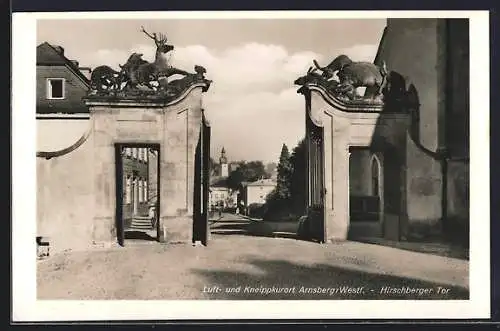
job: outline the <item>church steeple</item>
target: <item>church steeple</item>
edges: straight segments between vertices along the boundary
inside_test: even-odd
[[[221,165],[227,163],[227,161],[225,149],[226,148],[222,147],[220,159],[219,157],[219,161]]]
[[[223,147],[222,146],[221,154],[219,159],[220,171],[221,171],[220,174],[222,177],[227,177],[229,174],[229,169],[226,156],[225,148]]]

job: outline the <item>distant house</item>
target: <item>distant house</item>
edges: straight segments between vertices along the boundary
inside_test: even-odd
[[[229,188],[225,187],[211,187],[209,197],[209,204],[211,207],[213,209],[218,207],[229,208],[234,206],[236,202],[236,198],[235,194]]]
[[[44,42],[37,47],[37,115],[42,114],[88,114],[88,109],[82,100],[89,90],[90,83],[88,75],[90,72],[90,68],[80,67],[78,61],[66,58],[63,47],[54,45]]]
[[[274,190],[277,184],[276,180],[270,179],[263,179],[253,182],[243,182],[241,186],[239,204],[245,207],[247,207],[253,204],[263,204],[266,202],[266,198],[269,193]]]
[[[235,207],[237,198],[237,192],[230,189],[227,184],[227,178],[220,176],[211,178],[210,190],[209,193],[209,206],[213,209],[220,207],[226,208]]]

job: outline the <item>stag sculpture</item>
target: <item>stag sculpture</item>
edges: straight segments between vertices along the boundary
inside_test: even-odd
[[[168,53],[174,49],[173,45],[169,44],[166,35],[159,33],[149,33],[141,26],[141,31],[147,36],[155,42],[156,48],[154,62],[148,62],[142,58],[143,53],[132,53],[124,65],[119,65],[120,70],[116,71],[106,65],[99,66],[92,71],[91,82],[91,89],[100,92],[105,91],[123,91],[127,94],[134,95],[136,91],[140,94],[152,92],[169,92],[166,90],[177,90],[189,83],[198,80],[205,80],[204,76],[206,69],[200,66],[195,66],[195,74],[191,74],[186,71],[172,67],[169,63],[168,58]],[[177,79],[177,87],[170,85],[166,78],[176,74],[183,76],[181,80]]]
[[[127,73],[129,80],[127,86],[133,88],[140,84],[153,89],[151,82],[157,80],[161,77],[169,77],[175,74],[188,75],[190,74],[184,70],[176,69],[169,65],[168,61],[167,54],[173,50],[174,46],[167,43],[167,37],[161,33],[158,34],[154,33],[150,34],[141,26],[141,31],[154,41],[156,46],[155,59],[153,63],[148,62],[140,58],[141,62],[136,65],[131,65],[126,67],[122,67]]]

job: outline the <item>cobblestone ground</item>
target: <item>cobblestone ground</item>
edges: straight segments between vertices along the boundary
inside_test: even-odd
[[[237,234],[233,235],[213,235],[208,247],[194,247],[188,244],[164,245],[154,242],[104,250],[65,253],[54,256],[47,260],[38,262],[37,287],[39,299],[212,299],[400,299],[468,299],[469,266],[467,261],[370,244],[346,242],[323,245],[292,239],[256,237]]]

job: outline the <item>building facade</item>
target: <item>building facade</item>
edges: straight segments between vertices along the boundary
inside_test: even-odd
[[[212,186],[210,189],[209,202],[209,206],[210,204],[212,210],[219,208],[231,208],[235,207],[236,203],[236,192],[233,192],[230,188],[223,186]]]
[[[240,191],[240,205],[247,207],[253,204],[263,204],[266,202],[266,198],[269,193],[273,191],[277,184],[276,180],[270,179],[263,179],[253,182],[248,182],[242,183],[242,188]]]
[[[150,168],[157,166],[154,164],[149,165],[150,153],[149,148],[137,147],[124,147],[122,153],[123,177],[123,216],[126,223],[130,223],[135,216],[145,216],[149,215],[149,209],[151,204],[151,200],[156,194],[153,190],[152,179],[150,176]]]

